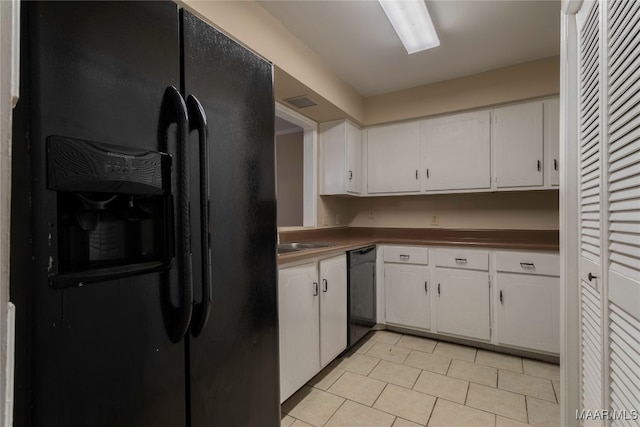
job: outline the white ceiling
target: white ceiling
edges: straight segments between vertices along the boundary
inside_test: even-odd
[[[344,80],[363,96],[372,96],[477,73],[559,54],[560,44],[560,0],[508,0],[497,1],[475,0],[426,0],[427,5],[441,42],[439,47],[410,55],[405,50],[378,2],[373,0],[346,1],[342,0],[327,1],[307,0],[285,1],[271,1],[259,0],[260,4],[298,38],[315,52]]]

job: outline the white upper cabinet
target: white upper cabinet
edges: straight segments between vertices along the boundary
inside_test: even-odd
[[[559,186],[559,136],[560,132],[559,125],[560,118],[559,103],[559,99],[544,101],[544,132],[545,150],[546,154],[545,159],[545,181],[547,186]]]
[[[492,134],[495,166],[496,188],[503,188],[543,186],[543,103],[539,101],[497,108],[492,111],[493,119]]]
[[[362,190],[362,131],[348,121],[341,121],[320,124],[320,136],[321,174],[321,195],[331,195],[360,194]]]
[[[469,113],[451,115],[423,121],[421,125],[421,130],[424,183],[424,191],[444,190],[487,189],[491,187],[490,152],[490,111],[478,111]]]
[[[373,127],[366,131],[368,194],[385,193],[419,193],[421,188],[420,126],[420,121],[411,122]]]

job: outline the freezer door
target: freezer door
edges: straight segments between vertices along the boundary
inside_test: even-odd
[[[23,2],[21,97],[16,115],[13,170],[11,295],[17,307],[15,425],[57,427],[80,426],[186,426],[185,369],[185,340],[174,345],[166,331],[173,321],[169,316],[179,299],[174,267],[170,273],[154,273],[87,284],[77,283],[55,289],[48,278],[58,273],[60,246],[59,225],[80,218],[79,211],[67,214],[57,209],[59,197],[73,197],[66,193],[47,188],[46,141],[51,135],[143,150],[174,152],[176,126],[163,117],[168,107],[164,93],[168,86],[180,87],[180,59],[179,16],[176,4],[169,2]],[[107,262],[124,257],[116,253],[120,247],[106,238],[89,242],[87,251],[94,251],[94,244],[111,246]],[[90,230],[92,220],[106,221],[107,215],[97,209],[83,224]],[[99,194],[84,194],[88,199],[101,200]],[[113,153],[114,162],[127,158]],[[132,207],[127,203],[122,203],[122,211]],[[122,215],[117,208],[108,215]],[[145,249],[136,252],[144,258]]]
[[[274,154],[274,115],[273,78],[271,65],[189,13],[183,10],[184,69],[185,97],[193,95],[199,100],[207,117],[210,211],[210,241],[211,283],[202,280],[202,261],[207,262],[207,248],[203,248],[199,238],[193,238],[194,258],[194,289],[197,304],[202,303],[202,290],[211,285],[211,309],[209,318],[203,329],[189,339],[190,369],[191,421],[193,427],[216,426],[280,426],[277,319],[276,256],[276,220]],[[200,216],[199,175],[194,171],[192,178],[192,220],[195,237],[200,235]],[[199,133],[194,129],[190,142],[193,149],[192,164],[196,169]],[[195,309],[192,325],[200,324],[199,312],[206,311]]]

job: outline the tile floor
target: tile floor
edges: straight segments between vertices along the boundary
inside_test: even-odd
[[[555,427],[559,425],[559,367],[556,365],[449,343],[386,331],[371,332],[354,350],[334,361],[282,405],[282,427],[303,427],[307,426],[348,427],[477,426],[514,427],[530,425]]]

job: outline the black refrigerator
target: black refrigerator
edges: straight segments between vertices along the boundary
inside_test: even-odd
[[[124,426],[278,426],[280,422],[278,348],[273,66],[172,2],[138,2],[26,2],[22,3],[21,96],[14,119],[11,251],[11,297],[17,308],[15,400],[15,426],[79,427]]]

